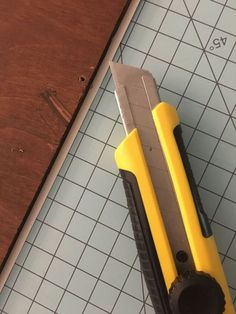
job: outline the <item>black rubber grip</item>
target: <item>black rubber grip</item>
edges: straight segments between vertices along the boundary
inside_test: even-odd
[[[133,230],[140,261],[141,268],[143,272],[149,293],[156,314],[171,314],[169,305],[168,294],[165,282],[155,247],[149,225],[139,188],[135,175],[127,171],[121,170],[120,172],[122,177],[126,194]]]
[[[177,125],[174,130],[174,134],[182,160],[188,179],[188,180],[193,197],[198,216],[201,227],[202,233],[205,238],[210,237],[212,234],[211,226],[210,225],[207,215],[204,210],[203,207],[194,178],[190,163],[187,156],[184,144],[182,137],[182,130],[180,125]]]

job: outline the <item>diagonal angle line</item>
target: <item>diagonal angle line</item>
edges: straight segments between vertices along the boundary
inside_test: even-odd
[[[235,45],[236,47],[236,41],[235,44],[233,46],[224,66],[218,79],[217,81],[217,79],[211,64],[209,60],[208,56],[206,52],[206,48],[210,40],[221,16],[227,4],[228,0],[226,0],[225,4],[223,5],[222,6],[222,11],[221,11],[210,36],[207,42],[205,48],[196,28],[196,26],[193,20],[192,19],[192,24],[195,30],[199,40],[204,54],[207,60],[211,70],[213,76],[215,80],[220,92],[223,99],[224,103],[229,115],[235,129],[236,131],[236,126],[231,116],[231,113],[226,102],[222,91],[220,86],[219,81],[223,73],[231,55],[233,52]],[[183,1],[188,12],[190,15],[188,7],[186,3],[186,0],[183,0]]]
[[[235,130],[236,130],[233,119],[225,100],[224,96],[216,78],[215,74],[211,65],[208,57],[204,48],[200,37],[198,33],[197,32],[194,22],[192,22],[202,47],[204,53],[206,57],[212,72],[217,84],[223,100],[226,107],[229,115],[229,119],[224,128],[225,129],[230,120],[231,122],[232,120]],[[229,185],[234,175],[234,170],[225,189],[217,206],[214,213],[212,219],[213,220],[222,201]],[[217,144],[210,157],[207,163],[207,165],[200,179],[199,183],[200,183],[212,158],[216,150],[222,136],[223,136],[224,130],[223,130]],[[236,232],[233,238],[230,243],[223,258],[222,263],[224,263],[226,257],[236,236]],[[235,43],[232,48],[228,58],[228,61],[235,47],[236,43]],[[225,65],[222,70],[218,80],[220,80],[221,76],[224,71],[227,61],[226,61]],[[217,24],[221,15],[223,11],[221,11],[221,13],[216,23],[217,26]],[[212,35],[212,33],[206,45],[207,48],[207,46]],[[186,6],[187,11],[188,9],[185,0],[183,0]],[[225,5],[228,2],[226,1]],[[223,9],[224,11],[224,7],[223,5]]]
[[[229,110],[225,102],[225,100],[219,87],[219,84],[216,84],[209,98],[207,103],[197,124],[186,148],[187,149],[197,129],[198,124],[199,125],[201,118],[203,115],[212,96],[217,86],[218,86],[220,92],[221,92],[222,98],[224,102],[228,112],[230,111]],[[207,57],[206,54],[205,50],[199,35],[197,32],[195,24],[194,24],[192,20],[193,25],[198,37],[199,37],[199,40],[201,43],[203,51],[203,55],[204,53],[206,57],[212,72],[215,78],[216,79],[215,75]],[[214,153],[217,148],[218,145],[222,136],[223,136],[223,132],[222,131],[220,138],[217,138],[218,142],[210,158],[207,163],[207,165],[201,177],[202,178],[205,173],[207,168],[210,163]],[[212,31],[212,32],[206,44],[206,48],[208,44],[214,31],[214,27]],[[223,14],[223,8],[220,14],[215,25],[217,25],[219,19],[220,19],[222,12]],[[229,115],[229,119],[224,129],[225,129],[230,120],[232,120],[229,112]],[[185,0],[183,0],[186,6],[187,11],[188,9],[188,8],[185,2]],[[224,70],[224,67],[221,73],[222,74]],[[231,50],[231,54],[232,52],[234,50]],[[187,90],[187,87],[186,88]]]
[[[217,84],[222,96],[224,102],[228,112],[229,112],[229,119],[224,128],[221,134],[217,144],[214,149],[208,161],[205,169],[203,172],[199,181],[199,185],[200,184],[203,177],[206,172],[207,169],[209,164],[210,164],[214,154],[220,142],[226,128],[230,120],[231,122],[232,120],[232,119],[231,115],[227,106],[219,85]],[[215,211],[214,215],[212,219],[214,219],[215,216],[223,198],[224,198],[224,194],[225,194],[229,184],[233,176],[233,172],[231,176],[231,177],[224,191],[223,195],[221,195],[221,199]],[[200,41],[205,55],[206,55],[203,45],[198,33],[197,33],[199,40]],[[208,57],[206,56],[213,75],[214,75],[215,78],[215,75],[209,61]],[[217,24],[219,19],[223,11],[221,11],[221,14],[220,14],[216,23],[217,26]],[[229,58],[236,44],[236,42],[233,47],[229,56]],[[225,67],[224,67],[220,75],[219,80],[225,68]],[[206,48],[212,35],[211,33],[211,35],[206,45]],[[197,32],[196,28],[193,21],[193,24],[196,31]],[[186,3],[185,4],[187,9],[188,9]],[[213,91],[213,93],[216,87],[216,85]],[[213,33],[214,29],[213,29],[212,33]],[[184,2],[186,1],[184,0],[183,0]],[[207,101],[209,102],[209,100]],[[226,2],[227,4],[227,1]],[[226,63],[227,65],[227,62]]]
[[[139,300],[139,301],[143,301],[143,304],[139,314],[145,314],[146,312],[149,313],[149,301],[147,304],[147,301],[148,295],[145,299],[144,292],[144,285],[143,276],[140,272],[142,282],[142,286],[143,300]],[[135,20],[132,20],[133,24],[131,28],[131,30],[128,36],[128,38],[129,38],[136,24],[140,24],[136,21],[139,16],[142,10],[145,3],[148,2],[154,4],[158,2],[153,3],[152,1],[141,1],[140,4],[141,9]],[[120,60],[122,64],[123,62],[123,54],[125,47],[128,47],[127,42],[128,39],[127,39],[125,44],[121,43],[119,47],[120,56]],[[29,299],[34,302],[34,303],[39,304],[45,308],[51,311],[52,310],[48,308],[42,304],[41,304],[36,300],[32,300],[23,294],[21,295]],[[124,285],[120,291],[119,290],[119,295],[113,308],[113,310],[115,306],[119,298],[119,297],[122,293],[126,293],[123,289]],[[192,22],[195,29],[196,31],[196,25],[194,25],[194,19],[190,16],[188,8],[187,9],[188,13],[190,17],[190,24],[192,20]],[[96,307],[97,307],[98,312],[100,307],[88,301],[90,300],[83,300],[89,304],[91,304]],[[14,287],[9,289],[11,289],[11,293],[13,291],[18,293],[21,294],[18,290],[17,292],[16,289]],[[171,3],[174,1],[172,0],[167,10],[167,13],[170,11],[174,12],[172,11],[174,10],[170,10]],[[6,309],[2,309],[4,310],[0,310],[0,313],[5,314],[9,314],[7,313],[6,313]],[[213,70],[211,64],[206,56],[207,59],[212,72],[214,71]],[[156,37],[158,33],[162,33],[160,31],[161,24],[158,30],[154,30],[157,32]],[[145,51],[145,58],[144,63],[149,54],[149,52],[147,54]],[[35,245],[33,241],[33,245],[31,242],[30,245],[32,247],[37,247],[36,244]],[[111,78],[111,75],[109,75],[109,77],[108,81],[106,85],[107,87],[107,85]],[[43,224],[47,225],[48,224],[44,221],[42,221],[42,226]],[[90,111],[93,113],[97,110],[95,109],[94,109]],[[229,115],[229,117],[232,118],[234,117],[233,114]],[[75,154],[72,154],[72,158],[76,158]],[[232,287],[229,287],[234,291],[236,291],[236,289]],[[166,14],[162,21],[162,23],[164,22],[166,15],[168,15]],[[103,93],[106,89],[106,87],[105,88],[101,88],[102,91],[103,89]],[[102,309],[105,313],[109,313],[106,310]],[[129,273],[128,275],[124,284],[125,284],[129,276]],[[23,267],[25,266],[18,265],[24,269],[27,269]],[[206,51],[202,47],[204,53],[206,54]],[[226,60],[226,62],[230,59],[220,58]],[[225,101],[223,94],[222,96],[224,103]],[[184,1],[185,7],[187,2],[188,1]],[[199,0],[197,4],[195,5],[197,6],[199,4],[200,0]],[[53,254],[49,254],[53,257],[54,259],[54,255]],[[233,111],[231,112],[233,113],[236,107],[236,104],[235,107]],[[51,199],[54,201],[55,196]],[[180,43],[185,41],[180,40]],[[223,68],[221,75],[222,75],[224,69]],[[47,212],[47,214],[50,210],[50,207]],[[26,261],[27,257],[26,256],[24,260]],[[132,266],[131,265],[130,271],[132,270]],[[216,82],[219,87],[217,79]],[[229,111],[226,105],[225,103],[225,105],[228,111]],[[85,134],[85,132],[80,132],[83,134]],[[63,295],[60,301],[61,302],[63,297]],[[210,39],[212,35],[209,38],[208,43]],[[200,41],[200,42],[203,47],[201,40]],[[203,189],[207,190],[207,189],[203,187]],[[213,194],[217,194],[215,193],[211,191]],[[99,278],[97,278],[97,279],[103,281]],[[74,295],[77,296],[79,299],[79,296],[78,295]],[[59,307],[60,303],[59,303],[57,308]],[[229,251],[230,247],[230,245],[228,248]],[[236,299],[236,297],[234,300],[235,303]],[[213,72],[213,74],[215,79],[215,76]],[[102,94],[100,98],[101,100],[102,96]],[[231,230],[235,232],[235,230],[232,230],[231,228]],[[35,240],[37,236],[36,234],[35,238]],[[42,250],[42,248],[38,248],[41,250]],[[234,126],[234,120],[232,123],[233,123]],[[43,276],[42,279],[45,279]],[[210,0],[214,2],[216,1]],[[149,51],[150,51],[151,47],[150,47]],[[61,178],[63,179],[63,175]],[[224,196],[220,195],[218,196],[222,196],[222,197]],[[195,6],[195,11],[196,9],[196,7]],[[219,140],[221,139],[216,138]],[[95,166],[98,167],[99,169],[99,166]],[[16,278],[15,283],[17,280]],[[54,284],[53,282],[50,283]],[[128,296],[132,297],[131,295]],[[27,312],[30,312],[30,308],[29,311]],[[217,29],[217,27],[214,28]],[[209,52],[210,54],[212,53],[210,52]],[[104,144],[106,144],[105,141]],[[56,202],[60,203],[57,201],[56,201]],[[46,218],[46,217],[47,216],[43,217]],[[36,274],[37,276],[39,275],[37,274]],[[55,286],[57,286],[56,283]],[[193,0],[188,0],[191,1]],[[155,40],[156,36],[154,39]],[[219,76],[219,78],[218,81],[220,78]],[[235,170],[234,173],[235,175]],[[58,189],[59,191],[59,186]],[[56,227],[55,229],[57,230]],[[28,268],[27,270],[29,271]],[[50,282],[49,279],[48,281]],[[207,25],[206,23],[205,25]],[[132,49],[134,49],[133,47]],[[223,85],[222,83],[221,85]],[[167,88],[166,90],[168,90]],[[188,98],[187,96],[186,98]],[[107,118],[109,118],[108,116]],[[204,133],[203,131],[202,133]],[[93,190],[92,192],[94,192]],[[161,8],[161,5],[160,6]],[[180,14],[181,16],[181,13]],[[187,27],[186,28],[187,30]],[[178,48],[177,49],[178,51]],[[142,52],[143,54],[143,51]],[[231,52],[232,54],[232,51]],[[91,118],[92,120],[92,117]],[[89,123],[88,124],[89,126]],[[190,140],[191,142],[191,139]],[[106,172],[106,169],[105,170]],[[61,230],[60,231],[61,233]],[[63,262],[63,259],[62,260]],[[49,266],[50,268],[50,265]],[[92,296],[92,293],[91,294]]]

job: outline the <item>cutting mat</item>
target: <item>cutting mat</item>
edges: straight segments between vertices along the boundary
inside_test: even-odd
[[[114,95],[114,85],[109,71],[103,82],[66,159],[5,286],[0,297],[0,313],[15,314],[47,314],[51,313],[66,314],[100,314],[104,313],[123,314],[154,314],[140,268],[134,241],[122,182],[114,162],[114,150],[124,137],[124,132]],[[184,139],[202,200],[211,222],[234,302],[236,301],[236,121],[236,0],[225,0],[151,0],[141,2],[115,56],[114,60],[150,70],[154,75],[158,85],[161,98],[176,106],[181,118]]]

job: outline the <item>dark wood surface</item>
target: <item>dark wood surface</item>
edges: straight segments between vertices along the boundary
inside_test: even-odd
[[[32,206],[35,196],[39,192],[48,170],[64,139],[65,132],[67,132],[72,118],[78,110],[80,101],[84,96],[113,32],[129,1],[125,0],[47,0],[1,0],[0,6],[0,171],[0,269],[3,266],[21,227],[25,216]]]

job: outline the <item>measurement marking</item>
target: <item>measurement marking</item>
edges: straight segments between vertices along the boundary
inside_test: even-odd
[[[210,46],[210,50],[218,49],[226,45],[227,39],[227,37],[219,37],[221,38],[217,38],[213,39],[213,44],[214,45]]]

